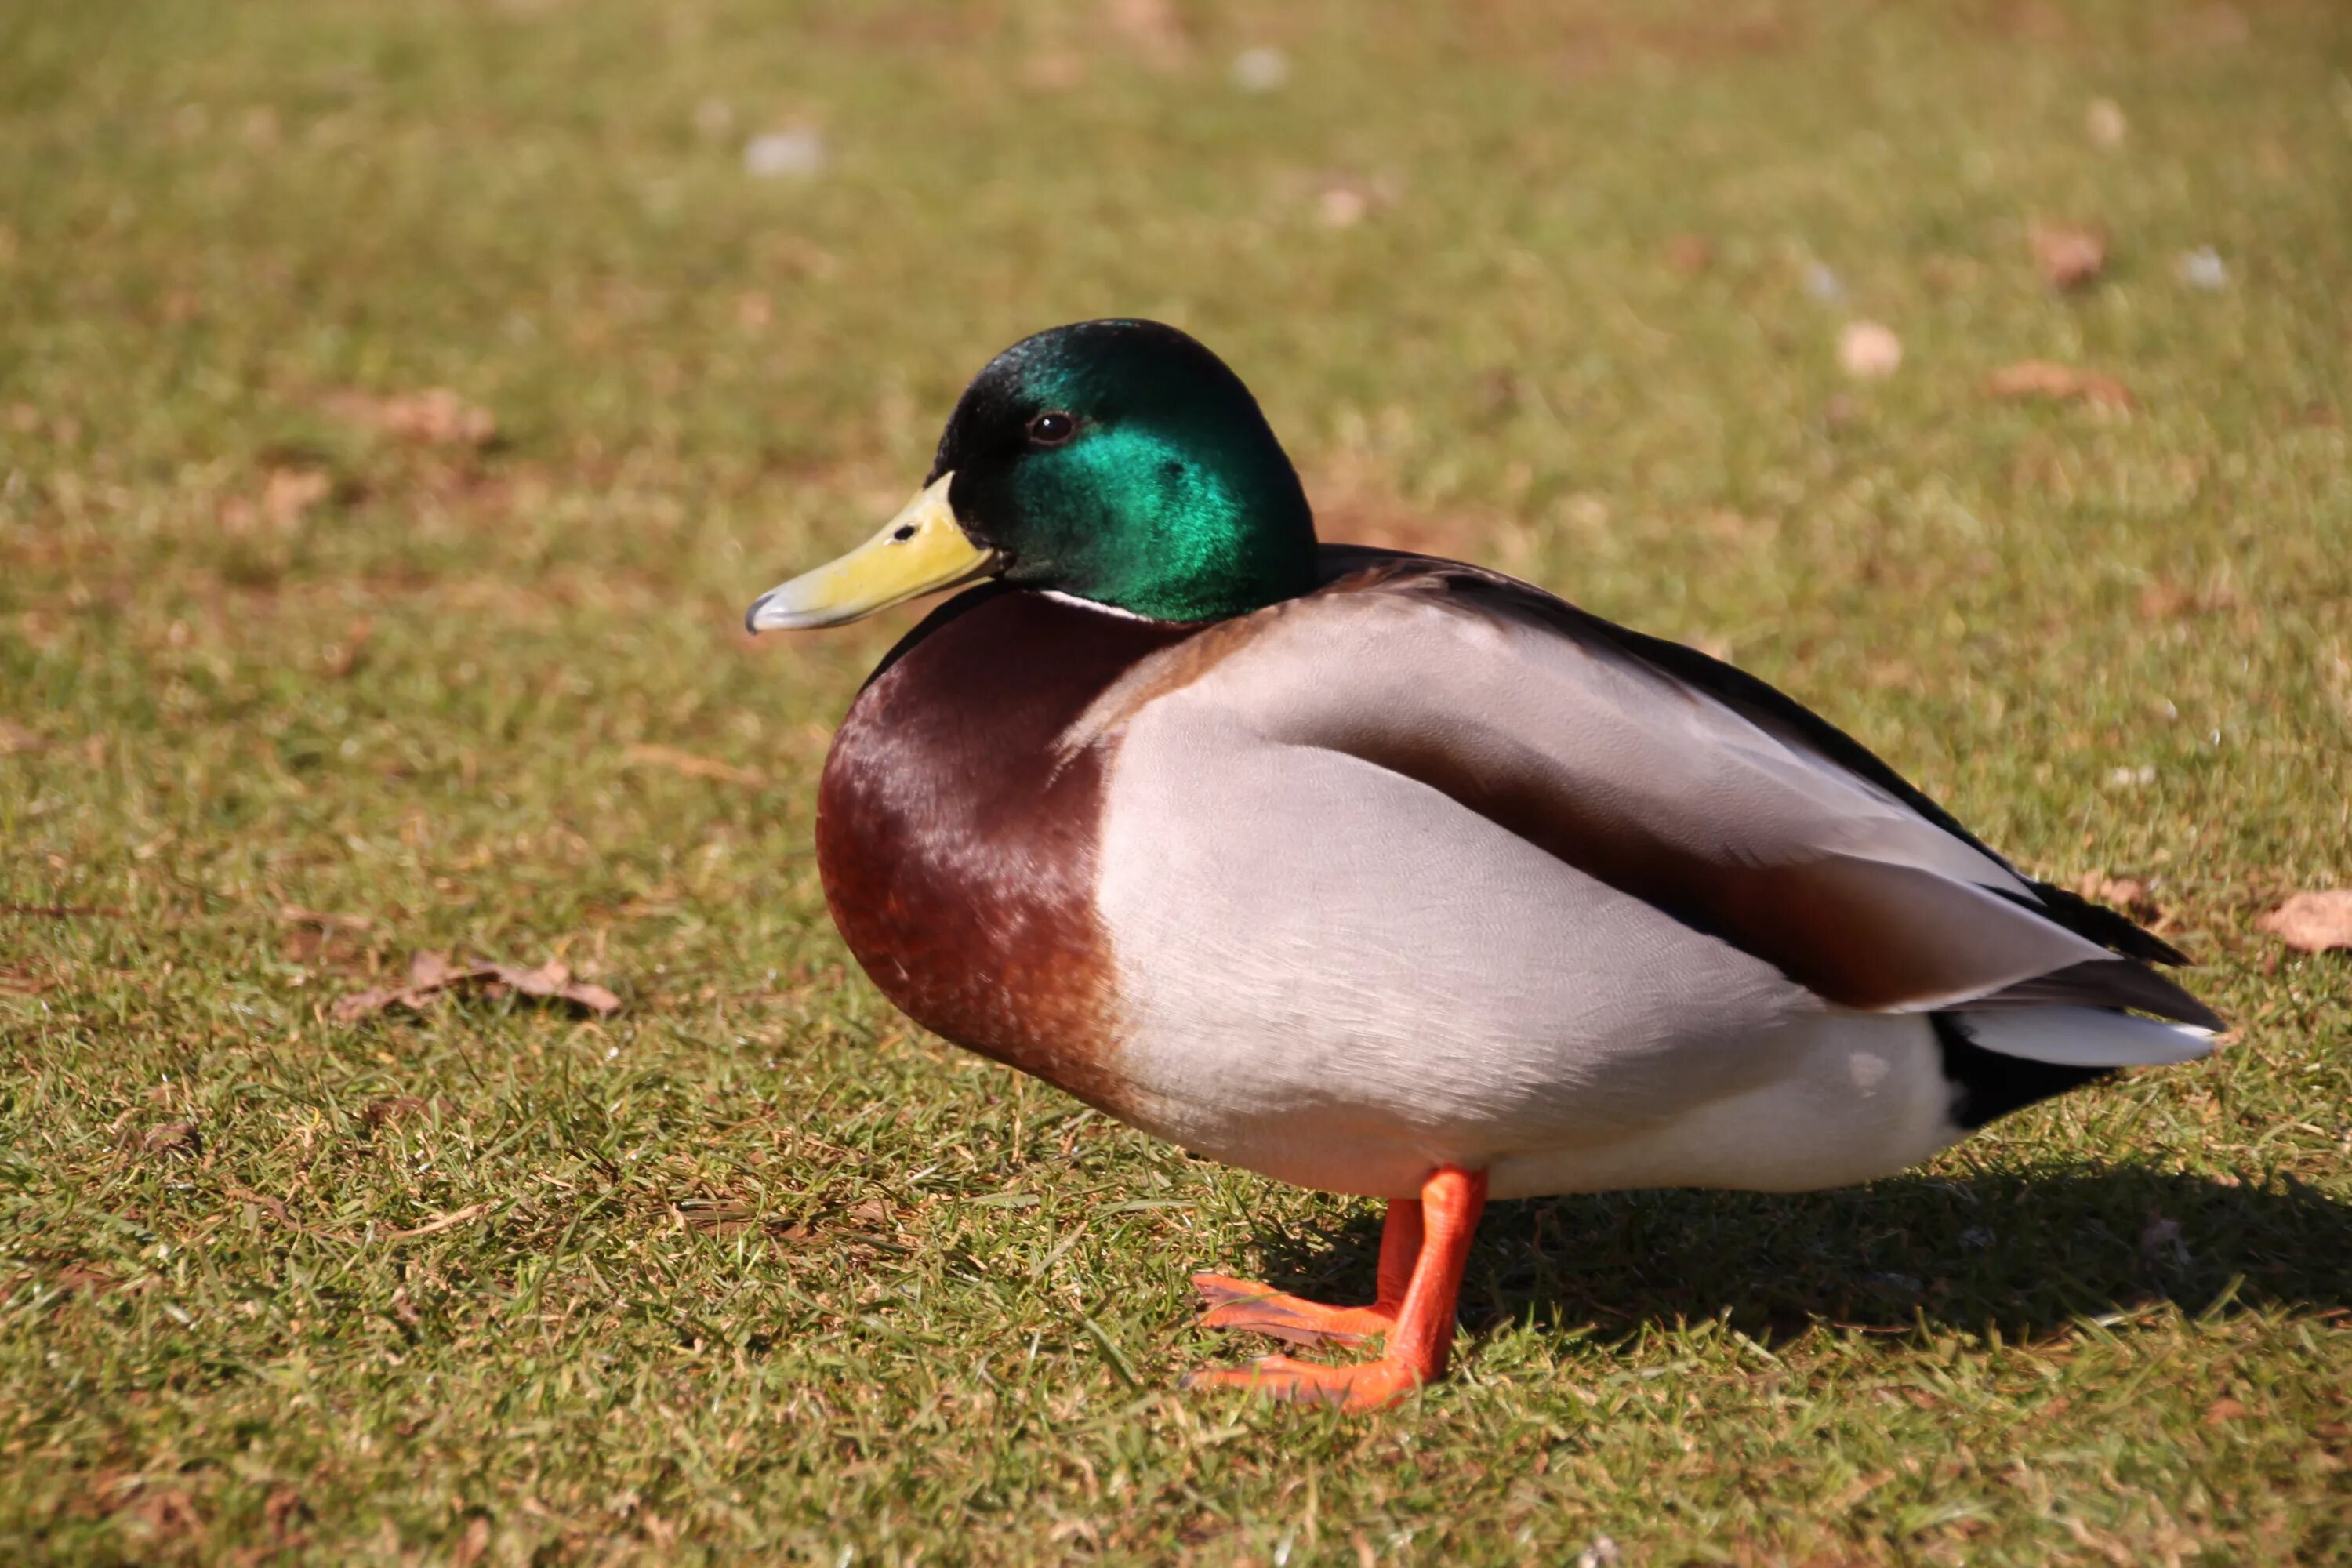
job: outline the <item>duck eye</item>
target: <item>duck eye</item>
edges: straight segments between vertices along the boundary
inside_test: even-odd
[[[1065,443],[1075,434],[1076,425],[1073,416],[1066,411],[1054,410],[1038,414],[1029,420],[1026,426],[1027,437],[1033,445],[1043,447],[1055,447]]]

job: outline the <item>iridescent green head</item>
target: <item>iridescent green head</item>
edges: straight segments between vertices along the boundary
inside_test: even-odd
[[[763,595],[748,618],[752,630],[835,625],[921,593],[992,574],[1158,620],[1197,621],[1241,615],[1307,591],[1314,584],[1317,549],[1312,517],[1297,477],[1247,387],[1213,353],[1181,331],[1148,321],[1109,320],[1063,326],[1026,339],[995,357],[966,388],[945,429],[927,489],[864,548]]]
[[[1000,553],[1005,580],[1069,595],[1161,620],[1201,620],[1241,614],[1302,592],[1311,584],[1316,548],[1312,517],[1297,474],[1245,384],[1208,349],[1178,330],[1145,321],[1102,321],[1061,327],[1022,341],[995,358],[966,389],[942,436],[932,477],[952,474],[949,496],[958,520],[975,542]]]

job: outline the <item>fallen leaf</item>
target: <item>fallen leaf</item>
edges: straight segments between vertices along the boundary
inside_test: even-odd
[[[2168,577],[2159,577],[2147,584],[2137,597],[2137,610],[2142,618],[2153,621],[2165,621],[2193,614],[2203,614],[2234,607],[2239,602],[2236,593],[2224,584],[2200,589],[2186,586]]]
[[[232,1183],[226,1184],[226,1192],[241,1202],[252,1205],[267,1212],[279,1223],[300,1227],[285,1200],[250,1190]]]
[[[133,1140],[125,1140],[139,1152],[151,1155],[191,1157],[202,1152],[202,1136],[196,1123],[192,1121],[175,1121],[157,1124],[145,1130]]]
[[[1181,63],[1190,53],[1191,42],[1181,17],[1171,0],[1108,0],[1101,16],[1111,36],[1154,67],[1167,68]]]
[[[452,1568],[474,1568],[488,1550],[491,1535],[490,1521],[478,1514],[471,1520],[451,1555]]]
[[[861,1224],[877,1226],[888,1224],[892,1216],[888,1205],[879,1199],[867,1199],[849,1208],[845,1217]]]
[[[144,1522],[154,1534],[169,1539],[202,1530],[202,1521],[189,1494],[178,1488],[153,1491],[142,1491],[126,1511]]]
[[[340,999],[331,1012],[334,1021],[347,1023],[394,1007],[420,1012],[447,991],[470,985],[481,988],[488,994],[503,994],[509,990],[536,999],[562,1001],[599,1016],[611,1016],[623,1006],[616,994],[598,984],[574,980],[566,965],[552,961],[533,970],[479,958],[458,965],[438,952],[421,951],[412,955],[405,984],[371,987]]]
[[[1824,1512],[1832,1517],[1841,1516],[1850,1511],[1854,1505],[1895,1477],[1895,1471],[1889,1469],[1878,1469],[1858,1477],[1829,1500],[1824,1506]]]
[[[348,678],[358,666],[362,653],[373,633],[373,620],[365,616],[355,616],[349,624],[344,637],[341,642],[328,644],[322,650],[322,663],[327,674],[337,679]]]
[[[748,769],[666,745],[648,743],[631,744],[624,754],[624,761],[632,764],[662,766],[689,777],[715,780],[750,785],[761,785],[766,782],[761,774]]]
[[[1666,265],[1675,272],[1694,276],[1707,269],[1714,260],[1714,246],[1705,235],[1687,233],[1676,237],[1668,242],[1664,255]]]
[[[101,1268],[89,1264],[70,1261],[60,1268],[54,1280],[55,1288],[66,1292],[81,1291],[95,1294],[113,1289],[118,1283],[116,1277]]]
[[[446,1118],[455,1117],[461,1109],[457,1102],[443,1096],[430,1100],[415,1095],[382,1096],[363,1106],[360,1112],[361,1119],[368,1127],[374,1128],[401,1121],[415,1116],[437,1113]]]
[[[1994,396],[2010,399],[2030,398],[2080,399],[2100,405],[2125,408],[2135,406],[2135,399],[2123,383],[2111,376],[2044,360],[2023,360],[2000,368],[1988,376],[1985,389]]]
[[[1074,89],[1084,81],[1087,72],[1086,58],[1075,51],[1063,49],[1046,49],[1034,54],[1023,63],[1019,77],[1024,86],[1034,91],[1057,92]]]
[[[2118,909],[2144,923],[2158,920],[2163,912],[2152,896],[2147,882],[2135,878],[2112,878],[2099,872],[2090,872],[2078,879],[2074,889],[2086,899]]]
[[[44,749],[48,743],[43,737],[9,721],[0,719],[0,756],[26,752]]]
[[[283,531],[293,527],[310,508],[332,493],[332,478],[323,470],[278,468],[270,469],[264,489],[261,510],[274,528]]]
[[[1842,332],[1838,346],[1838,359],[1845,373],[1858,379],[1880,379],[1891,375],[1902,363],[1903,349],[1899,337],[1890,329],[1875,321],[1859,321],[1849,323]]]
[[[2224,1396],[2213,1401],[2207,1409],[2203,1417],[2204,1425],[2213,1426],[2243,1417],[2249,1414],[2249,1407],[2235,1398]]]
[[[299,1493],[289,1487],[279,1487],[272,1491],[265,1500],[262,1516],[265,1527],[271,1536],[283,1545],[292,1546],[301,1544],[304,1539],[299,1526],[312,1516],[312,1511]]]
[[[533,970],[501,963],[491,965],[496,984],[536,999],[566,1001],[603,1016],[619,1011],[622,1003],[615,994],[597,984],[574,979],[567,966],[557,961],[551,961]]]
[[[327,411],[346,422],[385,436],[433,445],[488,446],[497,437],[496,417],[487,409],[468,403],[450,389],[438,387],[408,394],[378,395],[356,390],[335,393],[326,399]]]
[[[2112,100],[2099,99],[2089,104],[2085,115],[2085,131],[2094,143],[2103,148],[2111,149],[2121,147],[2128,134],[2128,121],[2123,109]]]
[[[1343,184],[1335,184],[1325,188],[1318,198],[1318,216],[1325,226],[1335,228],[1351,227],[1360,223],[1371,209],[1371,198],[1362,187]]]
[[[2257,919],[2256,927],[2277,935],[2286,945],[2305,952],[2316,953],[2331,950],[2352,950],[2352,889],[2299,892],[2286,900],[2279,908]]]
[[[2104,270],[2107,258],[2107,241],[2102,230],[2087,226],[2036,225],[2032,227],[2029,237],[2032,251],[2046,280],[2053,288],[2063,290],[2075,288],[2096,278]]]

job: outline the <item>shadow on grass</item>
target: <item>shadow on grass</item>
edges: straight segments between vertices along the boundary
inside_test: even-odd
[[[1517,1201],[1488,1207],[1463,1289],[1462,1319],[1474,1330],[1528,1321],[1625,1330],[1717,1317],[1769,1344],[1821,1322],[1891,1332],[1925,1323],[2026,1338],[2090,1317],[2170,1301],[2189,1315],[2266,1309],[2352,1310],[2352,1208],[2291,1180],[2259,1188],[2142,1168],[1890,1179],[1867,1187],[1802,1195],[1668,1191]],[[1269,1285],[1334,1302],[1370,1300],[1381,1227],[1380,1207],[1369,1204],[1336,1234],[1284,1235],[1265,1241]]]

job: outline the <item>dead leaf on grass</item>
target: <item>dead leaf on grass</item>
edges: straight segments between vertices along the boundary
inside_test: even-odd
[[[2352,950],[2352,889],[2298,892],[2285,900],[2280,907],[2256,920],[2257,928],[2273,933],[2288,946],[2310,954],[2334,950]]]
[[[2163,911],[2153,897],[2147,881],[2135,878],[2116,878],[2094,871],[2084,875],[2074,883],[2074,890],[2088,900],[2117,909],[2145,924],[2161,919]]]
[[[1665,264],[1674,271],[1687,276],[1704,272],[1712,265],[1715,256],[1715,246],[1706,235],[1686,233],[1675,237],[1667,243],[1664,254]]]
[[[2165,621],[2235,607],[2239,602],[2236,593],[2225,584],[2196,589],[2168,577],[2154,579],[2143,587],[2137,600],[2137,611],[2144,620]]]
[[[461,1109],[457,1102],[445,1097],[427,1100],[415,1095],[382,1096],[362,1108],[359,1117],[369,1128],[377,1128],[420,1116],[437,1114],[446,1119],[454,1118]]]
[[[1849,323],[1841,333],[1837,349],[1840,364],[1849,375],[1858,379],[1881,379],[1893,374],[1902,363],[1904,351],[1900,339],[1891,329],[1876,321],[1859,321]]]
[[[263,1507],[263,1523],[269,1535],[279,1544],[291,1547],[304,1543],[305,1536],[299,1527],[312,1516],[312,1511],[299,1493],[290,1487],[279,1487],[269,1494]]]
[[[126,1131],[122,1135],[123,1145],[140,1153],[157,1156],[194,1157],[202,1152],[202,1133],[194,1121],[174,1121],[156,1124],[138,1131]]]
[[[142,1491],[124,1511],[144,1522],[155,1536],[168,1539],[200,1531],[204,1524],[189,1494],[180,1489],[166,1489],[152,1491]]]
[[[478,1514],[470,1521],[452,1553],[451,1560],[454,1568],[473,1568],[488,1552],[492,1538],[489,1519]]]
[[[2136,401],[2125,384],[2111,376],[2045,360],[2025,360],[2001,367],[1988,377],[1985,389],[1994,396],[2009,399],[2034,398],[2078,399],[2105,406],[2130,408]]]
[[[2035,224],[2028,233],[2032,252],[2046,281],[2054,289],[2063,290],[2076,288],[2097,278],[2104,271],[2107,258],[2107,241],[2103,230],[2088,226]]]
[[[49,743],[46,739],[9,721],[0,719],[0,756],[28,752],[44,749]]]
[[[2123,109],[2111,99],[2094,100],[2087,107],[2085,114],[2085,132],[2095,145],[2111,150],[2121,146],[2128,137],[2129,123]]]
[[[334,489],[332,477],[324,470],[285,468],[273,468],[269,472],[262,493],[261,510],[272,527],[281,531],[291,529],[311,507],[327,499]]]
[[[347,1023],[396,1007],[420,1012],[446,992],[471,986],[492,997],[515,993],[539,1000],[560,1001],[604,1017],[621,1010],[621,1001],[614,992],[593,983],[575,980],[567,965],[552,960],[534,969],[477,958],[457,964],[437,952],[421,951],[412,956],[405,984],[397,986],[372,987],[341,998],[331,1010],[335,1021]]]
[[[357,938],[373,924],[368,917],[328,912],[289,904],[280,906],[277,915],[287,929],[280,944],[281,954],[288,963],[306,965],[348,966],[359,959],[362,951]]]
[[[1111,37],[1147,63],[1160,69],[1181,66],[1189,56],[1192,46],[1182,17],[1170,0],[1108,0],[1102,10],[1102,21]]]
[[[624,754],[624,761],[631,764],[660,766],[688,776],[757,786],[767,782],[756,772],[667,745],[641,742],[630,746]]]
[[[497,420],[489,410],[469,403],[449,388],[436,387],[412,393],[380,395],[352,389],[330,395],[324,402],[328,412],[344,422],[391,437],[430,445],[486,447],[497,438]]]
[[[120,1282],[112,1273],[98,1266],[78,1262],[69,1262],[60,1268],[52,1284],[60,1291],[68,1293],[79,1291],[96,1294],[113,1289]]]
[[[1339,229],[1353,227],[1375,211],[1391,205],[1392,197],[1378,184],[1342,179],[1326,184],[1315,196],[1317,216],[1325,227]]]
[[[342,640],[326,645],[322,650],[321,660],[325,672],[331,678],[338,679],[347,679],[357,668],[373,632],[372,617],[361,615],[351,621]]]

